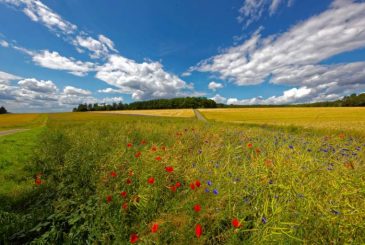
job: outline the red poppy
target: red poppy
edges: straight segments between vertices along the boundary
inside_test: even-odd
[[[161,146],[161,148],[164,152],[166,149],[166,147],[165,146]]]
[[[252,143],[248,143],[247,146],[248,148],[252,148],[253,147]]]
[[[111,177],[117,177],[117,173],[114,171],[113,170],[110,174]]]
[[[194,211],[197,212],[201,211],[201,206],[199,204],[195,204],[197,205],[194,205]]]
[[[157,152],[157,147],[155,146],[154,145],[151,149],[151,151],[155,152],[156,150]]]
[[[106,198],[106,202],[109,203],[112,201],[112,196],[110,195],[109,194]]]
[[[197,224],[195,229],[195,233],[198,239],[199,237],[200,239],[200,237],[202,234],[202,228],[200,224]]]
[[[196,180],[195,183],[196,186],[199,187],[200,187],[201,184],[199,180]]]
[[[138,240],[138,235],[134,233],[133,232],[130,236],[130,242],[132,243],[136,243]]]
[[[40,178],[36,178],[35,180],[35,184],[39,186],[40,185],[42,184],[42,180]]]
[[[159,156],[158,155],[155,159],[158,161],[161,161],[163,159]]]
[[[130,148],[134,145],[132,143],[128,143],[127,146],[129,148]]]
[[[190,187],[193,191],[195,188],[195,184],[194,183],[190,183]]]
[[[232,221],[232,225],[236,228],[239,228],[241,225],[240,221],[236,218],[235,217]]]
[[[131,184],[132,182],[132,181],[129,177],[126,181],[127,184]]]
[[[156,233],[158,229],[159,226],[158,223],[154,223],[151,228],[151,232],[154,233]]]
[[[141,152],[137,152],[135,155],[136,158],[139,158],[140,157],[142,153]]]
[[[122,204],[122,207],[125,211],[128,207],[128,202],[127,204],[126,202]]]
[[[145,145],[147,142],[144,140],[142,140],[141,143],[141,145]]]
[[[121,192],[120,194],[124,199],[127,195],[127,192],[125,191]]]
[[[173,173],[173,167],[171,166],[166,166],[165,169],[166,171],[171,173],[172,171]]]
[[[148,178],[148,183],[150,184],[154,184],[155,180],[153,177],[149,177],[151,178]]]
[[[180,182],[176,182],[175,186],[178,188],[182,185],[181,184]]]
[[[176,192],[177,187],[175,186],[171,186],[169,187],[172,192]]]

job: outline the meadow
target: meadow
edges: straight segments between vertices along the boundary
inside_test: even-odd
[[[33,153],[21,159],[26,167],[7,175],[6,182],[21,176],[24,180],[15,196],[5,190],[0,194],[2,202],[0,213],[0,243],[67,244],[131,244],[342,244],[347,243],[358,244],[365,243],[365,143],[363,134],[344,129],[334,131],[287,127],[270,127],[213,121],[205,123],[192,118],[136,116],[95,113],[62,113],[44,115],[47,119],[34,134],[29,131],[10,136],[3,136],[0,140],[22,137],[35,143],[24,148]],[[205,117],[211,119],[207,111],[202,110]],[[13,151],[24,149],[14,147]]]
[[[202,109],[200,110],[205,117],[210,120],[250,124],[287,126],[291,126],[320,129],[343,130],[349,131],[364,132],[365,124],[365,107],[304,107],[284,107],[282,108],[250,108],[206,109]]]
[[[103,111],[93,112],[96,113],[106,113],[115,114],[134,115],[157,116],[168,117],[194,117],[194,113],[192,109],[161,109],[157,110],[129,110],[109,111]]]

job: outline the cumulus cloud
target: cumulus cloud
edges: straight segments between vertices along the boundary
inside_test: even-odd
[[[25,89],[36,92],[43,93],[54,93],[58,90],[55,84],[51,81],[44,81],[42,80],[38,81],[37,79],[33,78],[26,78],[28,79],[20,80],[18,83],[19,87]]]
[[[58,70],[63,70],[68,72],[77,76],[83,76],[87,75],[88,72],[93,70],[94,64],[90,62],[86,62],[78,61],[73,58],[70,58],[62,56],[58,53],[59,52],[53,51],[53,52],[46,50],[40,52],[32,53],[32,60],[38,65],[46,68]]]
[[[73,44],[78,47],[81,48],[87,49],[91,52],[90,57],[93,58],[99,58],[108,56],[111,52],[117,52],[117,51],[114,47],[114,43],[108,38],[100,34],[98,40],[93,38],[89,36],[78,36],[73,40]]]
[[[358,62],[347,64],[321,65],[321,62],[335,55],[360,48],[365,46],[365,3],[360,3],[342,0],[338,0],[336,4],[332,4],[330,8],[324,12],[294,26],[284,33],[279,35],[262,38],[259,32],[255,33],[241,45],[229,48],[220,54],[201,62],[197,66],[189,68],[188,72],[196,71],[218,73],[221,79],[226,79],[240,86],[260,84],[268,80],[272,83],[291,85],[301,88],[305,87],[311,90],[311,94],[315,92],[322,93],[321,98],[338,93],[361,87],[364,82],[364,62]],[[329,87],[325,90],[318,90],[316,86]],[[319,96],[307,96],[314,100]],[[300,98],[292,97],[298,102]],[[294,101],[292,100],[284,100],[284,96],[282,101]],[[278,97],[275,101],[281,101]],[[260,97],[255,100],[261,101]]]
[[[194,89],[192,85],[185,82],[175,75],[165,72],[162,65],[158,62],[146,61],[142,63],[138,63],[133,60],[128,59],[119,55],[111,55],[108,59],[107,63],[97,68],[97,72],[96,77],[101,80],[122,90],[132,95],[132,98],[136,100],[162,98],[174,97],[179,93],[186,89],[190,90]]]
[[[21,9],[31,20],[35,22],[39,22],[46,26],[49,29],[53,31],[69,34],[75,32],[77,28],[76,26],[65,20],[59,15],[53,11],[48,7],[38,0],[0,0],[0,2],[5,3],[12,6],[15,6]]]
[[[8,73],[1,71],[0,72],[0,85],[3,84],[8,84],[11,82],[9,81],[15,80],[19,80],[23,78],[19,76],[18,76]]]
[[[214,91],[215,91],[220,88],[223,88],[223,84],[222,83],[218,83],[214,81],[213,81],[208,84],[208,88]]]
[[[8,42],[4,40],[0,40],[0,46],[1,46],[5,48],[9,47],[9,43]]]
[[[253,23],[257,21],[268,11],[270,16],[271,15],[275,14],[278,9],[280,5],[286,3],[286,6],[291,6],[292,4],[292,0],[244,0],[243,4],[239,10],[239,15],[237,19],[239,23],[244,23],[245,27],[246,27]]]
[[[209,99],[211,99],[218,103],[225,103],[227,102],[227,98],[224,97],[218,94],[217,94],[213,97]]]

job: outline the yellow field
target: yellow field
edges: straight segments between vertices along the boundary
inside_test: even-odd
[[[157,110],[132,110],[112,111],[99,111],[95,113],[107,113],[118,114],[137,115],[157,116],[176,117],[194,117],[194,113],[192,109],[161,109]]]
[[[18,128],[28,128],[36,126],[43,124],[46,120],[48,115],[44,114],[3,114],[5,115],[0,115],[0,130],[4,130]]]
[[[300,126],[308,128],[333,129],[342,130],[353,130],[363,132],[365,132],[365,108],[357,107],[345,108],[347,107],[324,107],[320,108],[252,108],[206,109],[200,109],[199,111],[209,120],[213,120],[231,122],[257,124],[284,125],[289,125]]]

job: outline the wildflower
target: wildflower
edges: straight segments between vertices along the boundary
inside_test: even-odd
[[[161,156],[157,156],[155,159],[158,161],[161,161],[162,160]]]
[[[39,186],[40,185],[42,184],[42,180],[41,179],[37,177],[35,180],[35,184]]]
[[[212,182],[211,181],[207,181],[207,183],[210,187],[212,184]]]
[[[132,182],[132,181],[129,177],[126,181],[127,184],[131,184]]]
[[[135,155],[136,158],[139,158],[140,157],[142,153],[141,152],[137,152]]]
[[[209,188],[206,188],[205,191],[207,193],[211,192],[210,191]]]
[[[195,233],[198,239],[199,237],[200,239],[200,237],[202,234],[202,228],[200,224],[197,224],[195,229]]]
[[[346,134],[343,133],[339,134],[339,138],[342,139],[346,138],[345,137],[345,135]]]
[[[214,189],[213,192],[215,195],[218,195],[218,190],[216,189]]]
[[[161,146],[161,149],[164,151],[166,151],[166,147],[165,146]]]
[[[154,233],[156,233],[158,230],[158,225],[159,227],[158,223],[154,223],[151,228],[151,232]]]
[[[166,165],[165,170],[170,173],[173,172],[173,167],[171,166],[167,166]]]
[[[343,165],[348,169],[354,169],[354,166],[352,162],[347,162]]]
[[[195,183],[196,186],[199,187],[200,187],[201,184],[199,180],[196,180]]]
[[[289,148],[291,149],[295,148],[291,145],[289,145]]]
[[[198,204],[194,205],[194,208],[193,208],[195,212],[197,212],[201,211],[201,206]]]
[[[122,204],[122,207],[125,211],[128,207],[128,202],[127,204],[126,202]]]
[[[130,236],[130,242],[132,243],[136,243],[138,240],[138,235],[134,233],[133,232]]]
[[[147,142],[144,140],[142,140],[140,144],[143,145],[145,145]]]
[[[113,170],[110,174],[111,177],[117,177],[117,173],[114,171]]]
[[[156,146],[152,146],[151,151],[155,152],[156,150],[157,152],[157,147]]]
[[[109,194],[106,198],[106,202],[109,203],[112,201],[112,196],[110,195]]]
[[[130,148],[134,145],[132,143],[128,143],[127,146],[129,148]]]
[[[177,187],[174,185],[175,186],[170,186],[169,188],[172,192],[176,192]]]
[[[264,225],[265,223],[266,225],[267,221],[266,217],[262,217],[262,219],[261,220]]]
[[[252,148],[253,146],[253,144],[252,143],[248,143],[247,146],[248,148]]]
[[[237,218],[235,218],[232,220],[232,225],[236,228],[238,228],[242,225],[241,224]]]
[[[119,194],[124,198],[127,196],[127,192],[125,191],[123,191]]]
[[[255,151],[258,155],[261,151],[259,148],[256,148]]]
[[[181,184],[180,182],[176,182],[175,186],[178,188],[182,185]]]
[[[272,160],[266,159],[265,162],[265,166],[269,168],[273,167],[273,163]]]
[[[195,188],[195,187],[194,183],[190,183],[190,187],[193,191]]]
[[[128,175],[131,176],[135,175],[133,174],[135,173],[131,170]]]
[[[154,184],[155,180],[153,177],[150,177],[148,180],[149,185],[150,184]]]

